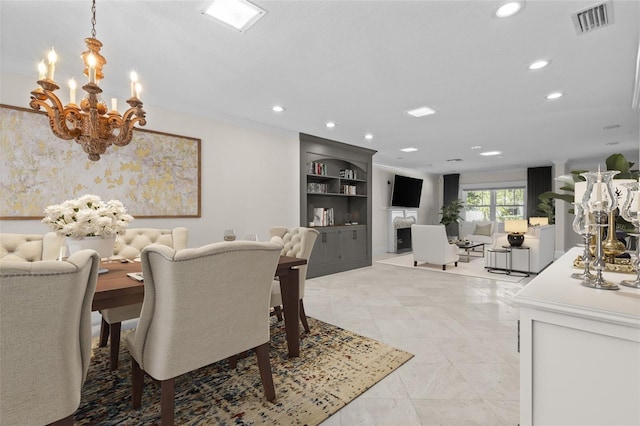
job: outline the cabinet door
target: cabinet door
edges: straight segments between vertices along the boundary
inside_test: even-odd
[[[341,237],[342,260],[348,260],[366,257],[367,252],[366,251],[367,244],[366,239],[366,227],[360,227],[346,228],[342,228]]]
[[[340,249],[339,231],[334,229],[327,229],[325,230],[319,230],[320,234],[316,239],[313,250],[310,257],[309,264],[312,265],[321,265],[327,263],[334,262],[340,259]]]

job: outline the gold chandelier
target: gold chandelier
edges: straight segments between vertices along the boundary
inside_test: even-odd
[[[46,111],[52,132],[58,137],[65,140],[73,139],[82,146],[91,161],[97,161],[110,145],[125,146],[131,142],[134,126],[137,122],[142,126],[146,125],[145,112],[142,108],[143,104],[138,97],[141,91],[135,71],[131,73],[131,97],[126,101],[130,106],[122,116],[117,110],[117,99],[111,98],[111,111],[98,95],[103,92],[98,83],[104,76],[102,69],[107,60],[99,53],[103,43],[96,39],[95,22],[95,0],[92,3],[91,37],[84,40],[89,49],[81,54],[85,67],[82,73],[88,77],[88,83],[81,87],[87,94],[80,102],[80,106],[76,105],[76,84],[73,79],[69,81],[70,101],[65,107],[54,93],[59,87],[54,80],[55,65],[57,57],[53,47],[48,56],[48,67],[43,61],[38,64],[39,78],[37,82],[40,87],[32,91],[30,105],[35,110],[42,108]]]

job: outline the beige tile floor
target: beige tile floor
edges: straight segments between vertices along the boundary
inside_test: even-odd
[[[519,414],[519,355],[517,351],[517,330],[518,308],[509,300],[529,279],[517,284],[493,280],[427,271],[376,263],[374,259],[374,266],[308,280],[304,298],[307,315],[358,333],[413,353],[415,357],[324,422],[322,426],[351,425],[517,425]]]

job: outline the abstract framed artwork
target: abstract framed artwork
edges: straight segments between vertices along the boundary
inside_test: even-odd
[[[192,218],[201,217],[201,139],[135,128],[132,142],[124,147],[110,146],[98,162],[90,161],[78,143],[59,139],[51,133],[45,114],[22,108],[0,104],[0,219],[5,220],[41,219],[46,206],[86,194],[97,194],[104,200],[115,199],[121,200],[131,215],[138,218]]]

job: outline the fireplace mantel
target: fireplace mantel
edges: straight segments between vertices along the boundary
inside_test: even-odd
[[[418,209],[406,209],[392,208],[388,210],[388,221],[387,225],[388,233],[388,252],[393,253],[398,253],[398,239],[397,230],[410,228],[412,224],[417,224]]]

